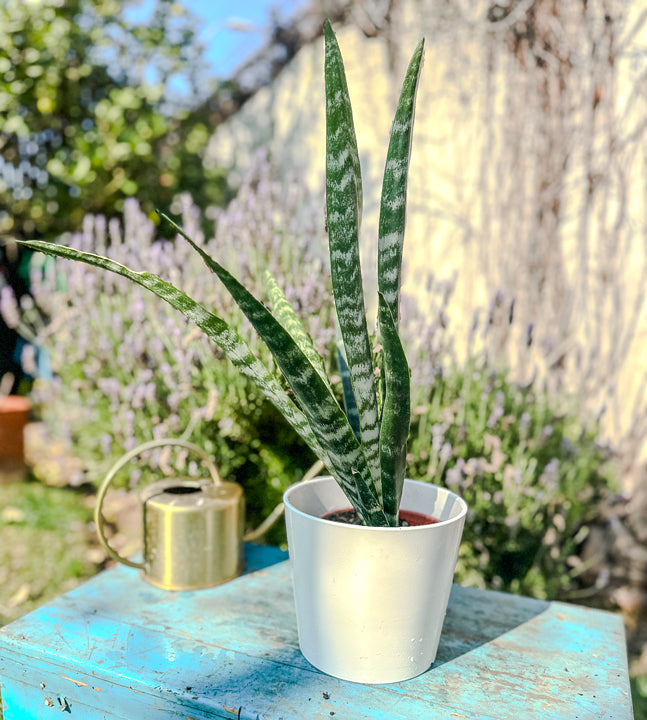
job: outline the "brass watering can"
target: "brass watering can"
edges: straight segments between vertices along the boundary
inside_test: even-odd
[[[164,439],[147,442],[126,453],[108,472],[98,491],[95,513],[95,521],[100,541],[110,557],[127,566],[140,569],[145,580],[158,587],[169,590],[191,590],[209,587],[223,583],[241,574],[244,568],[243,541],[244,517],[244,499],[242,489],[237,483],[222,481],[216,466],[202,448],[181,439]],[[109,546],[105,533],[105,520],[102,514],[102,507],[107,489],[119,470],[136,456],[147,450],[172,445],[182,447],[200,456],[210,474],[210,478],[174,478],[157,481],[145,487],[140,493],[143,511],[143,562],[134,562],[122,557]]]

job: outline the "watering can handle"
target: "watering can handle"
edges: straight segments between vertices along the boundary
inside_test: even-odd
[[[168,438],[164,439],[148,441],[136,447],[122,456],[110,469],[98,489],[94,518],[99,539],[109,557],[127,566],[139,569],[144,569],[144,564],[131,561],[119,555],[109,544],[105,534],[105,520],[102,513],[103,502],[109,486],[116,475],[121,468],[142,452],[159,447],[174,446],[182,447],[193,452],[201,457],[210,473],[211,477],[216,485],[220,485],[222,481],[217,468],[206,452],[198,446],[182,439]]]

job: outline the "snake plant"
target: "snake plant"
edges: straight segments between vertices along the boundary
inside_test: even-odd
[[[343,61],[334,32],[327,20],[325,24],[326,168],[326,203],[333,291],[340,334],[339,354],[345,409],[340,406],[315,347],[273,276],[265,274],[272,312],[168,217],[163,216],[198,252],[209,269],[217,275],[270,350],[293,394],[287,393],[279,379],[254,354],[233,327],[169,283],[148,272],[136,272],[108,258],[43,241],[24,241],[25,246],[54,256],[81,261],[125,277],[155,293],[202,329],[246,376],[250,377],[318,456],[338,482],[364,524],[374,526],[395,526],[405,474],[406,448],[410,416],[410,384],[408,364],[398,334],[399,301],[407,183],[416,95],[425,41],[421,40],[409,64],[391,131],[382,190],[378,245],[378,311],[379,337],[383,349],[379,368],[375,368],[367,325],[359,253],[359,232],[362,208],[362,189],[359,157]]]

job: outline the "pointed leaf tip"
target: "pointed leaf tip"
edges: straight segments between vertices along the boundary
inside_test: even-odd
[[[383,180],[379,222],[378,251],[378,287],[386,299],[397,329],[399,318],[399,304],[402,257],[406,218],[407,183],[412,144],[416,97],[423,57],[424,39],[422,38],[416,48],[408,66],[392,126]]]

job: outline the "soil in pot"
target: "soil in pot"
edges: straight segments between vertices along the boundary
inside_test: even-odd
[[[428,515],[405,509],[399,511],[399,527],[405,527],[436,524],[438,520]],[[332,511],[325,514],[320,518],[345,524],[358,525],[362,524],[356,512],[351,508],[341,510]]]

